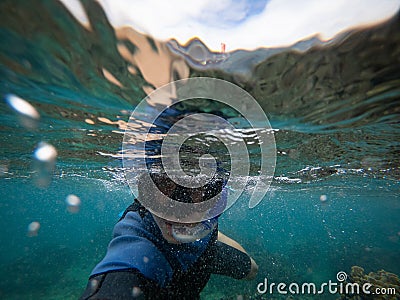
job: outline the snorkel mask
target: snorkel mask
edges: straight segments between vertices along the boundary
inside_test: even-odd
[[[191,188],[174,183],[167,175],[162,173],[154,174],[153,172],[150,176],[154,184],[151,190],[152,185],[143,186],[139,181],[139,201],[143,200],[148,203],[148,197],[159,198],[161,193],[166,196],[175,201],[194,206],[213,198],[213,205],[205,212],[200,213],[204,216],[203,220],[193,221],[195,222],[175,220],[156,213],[155,215],[164,221],[168,226],[169,235],[173,237],[176,241],[183,243],[190,243],[202,239],[211,233],[216,229],[218,222],[218,218],[220,214],[226,206],[227,202],[227,190],[225,187],[226,180],[218,177],[212,178],[203,186],[196,188]],[[154,191],[154,186],[157,186],[157,191]],[[146,207],[148,209],[153,213],[150,208]],[[165,210],[169,209],[166,206]]]
[[[200,240],[208,235],[217,227],[218,221],[218,217],[216,217],[211,219],[203,221],[199,223],[192,224],[188,224],[174,223],[171,228],[172,236],[178,241],[182,243],[188,243]]]
[[[219,215],[215,217],[198,223],[190,224],[180,223],[176,223],[172,224],[172,228],[171,229],[173,237],[178,241],[182,243],[188,243],[196,241],[201,239],[210,234],[217,227]],[[219,211],[225,207],[227,202],[227,190],[224,186],[222,189],[220,199],[217,203],[216,207],[214,207],[214,210]],[[211,216],[214,212],[210,212]]]

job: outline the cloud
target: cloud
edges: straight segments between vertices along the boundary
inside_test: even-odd
[[[319,34],[324,39],[329,39],[341,31],[357,26],[366,25],[389,17],[395,14],[400,5],[399,1],[354,0],[350,1],[344,0],[327,1],[311,0],[302,1],[282,0],[276,0],[269,3],[263,13],[251,19],[236,32],[237,35],[243,37],[242,43],[244,47],[254,47],[253,40],[258,40],[259,45],[265,46],[288,45],[312,35]],[[256,32],[251,38],[245,35],[246,32]]]
[[[273,47],[293,44],[297,41],[318,33],[324,39],[329,39],[339,32],[357,26],[365,25],[383,20],[392,16],[399,10],[400,0],[304,0],[300,1],[290,0],[239,0],[223,0],[219,1],[211,0],[194,1],[176,0],[167,1],[155,0],[142,1],[138,0],[98,0],[106,11],[107,16],[112,24],[117,27],[128,25],[133,27],[156,38],[164,40],[175,38],[182,44],[194,37],[198,37],[209,47],[214,50],[219,50],[221,42],[226,43],[228,51],[240,48],[253,49],[260,47]],[[61,0],[68,3],[73,13],[72,4],[78,0]],[[257,7],[257,14],[254,13],[254,7]]]

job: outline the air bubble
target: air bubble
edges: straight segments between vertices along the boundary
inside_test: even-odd
[[[12,94],[9,94],[5,96],[7,103],[16,111],[21,114],[31,118],[34,119],[39,119],[40,117],[39,113],[37,111],[30,103],[23,99],[17,96]]]
[[[34,157],[38,160],[44,162],[50,162],[55,160],[57,156],[57,151],[54,146],[51,145],[45,142],[40,142],[37,148],[34,153]]]
[[[31,222],[28,226],[28,230],[27,235],[30,237],[37,236],[41,225],[40,224],[39,222],[35,221],[33,222]]]
[[[320,196],[320,201],[323,202],[327,201],[327,195],[323,195],[325,194],[321,195]]]
[[[150,262],[149,261],[149,258],[146,256],[143,257],[143,262],[146,263]]]
[[[68,212],[72,213],[76,213],[79,212],[80,209],[81,201],[79,197],[73,194],[71,194],[66,197],[65,201],[67,205],[67,208]]]
[[[99,282],[99,281],[95,279],[91,279],[93,280],[90,280],[90,287],[92,291],[94,291],[98,288]]]
[[[138,298],[142,296],[143,294],[140,288],[135,286],[132,289],[132,294],[133,298]]]
[[[34,170],[34,181],[36,186],[43,188],[47,187],[50,183],[52,178],[55,166],[55,163],[57,155],[57,151],[54,146],[44,142],[40,142],[33,155],[35,159],[34,166],[33,164]]]

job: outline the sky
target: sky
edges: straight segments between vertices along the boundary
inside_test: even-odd
[[[400,9],[400,0],[230,0],[122,0],[97,0],[103,7],[109,20],[114,27],[130,26],[139,31],[161,40],[176,39],[181,44],[186,44],[192,37],[198,37],[212,50],[217,51],[221,50],[221,43],[225,43],[227,51],[242,49],[252,50],[261,47],[269,47],[288,46],[300,40],[319,34],[321,39],[328,40],[335,36],[339,32],[353,28],[377,23],[394,15]],[[87,19],[78,0],[60,0],[75,16],[82,23],[87,23]]]

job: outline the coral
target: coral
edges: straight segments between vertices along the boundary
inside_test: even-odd
[[[386,300],[388,299],[393,300],[400,299],[400,281],[399,277],[395,274],[382,270],[376,272],[364,273],[364,268],[357,266],[353,266],[350,275],[348,279],[344,284],[353,284],[357,283],[360,288],[360,294],[355,293],[351,294],[347,293],[344,289],[340,299],[345,299],[360,300],[365,299],[382,300]],[[366,289],[371,293],[365,293],[362,288],[366,284],[370,284],[370,287]]]

